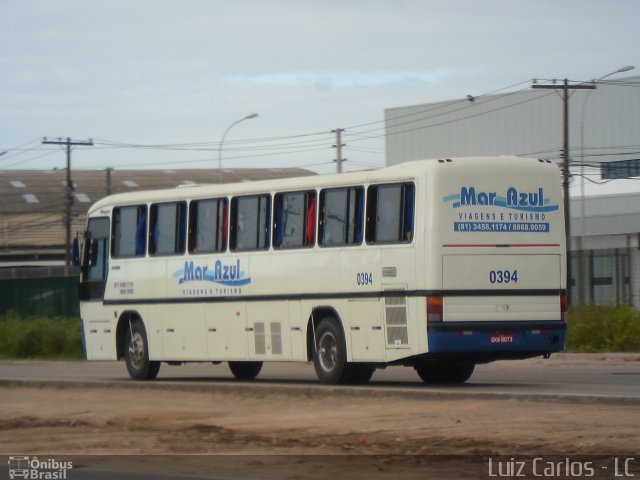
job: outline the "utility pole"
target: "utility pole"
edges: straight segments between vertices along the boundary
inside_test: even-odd
[[[112,174],[113,168],[109,167],[106,170],[106,192],[107,196],[111,195],[112,193]]]
[[[571,298],[570,294],[571,286],[571,241],[570,218],[570,205],[569,188],[570,166],[569,141],[569,90],[584,89],[596,89],[595,84],[581,84],[569,85],[569,81],[565,78],[562,84],[553,84],[542,85],[534,83],[531,88],[538,89],[546,89],[563,90],[563,144],[562,157],[563,161],[562,168],[562,176],[563,202],[565,218],[565,235],[567,255],[566,259],[567,279],[567,294],[568,304],[571,305]]]
[[[64,139],[60,138],[56,140],[50,140],[46,137],[42,140],[42,144],[66,145],[67,157],[66,181],[65,210],[65,270],[68,274],[68,267],[71,263],[71,258],[70,254],[71,246],[71,218],[72,220],[71,210],[73,203],[73,197],[72,193],[74,189],[71,176],[71,146],[93,146],[93,142],[91,139],[87,141],[74,141],[69,138]]]
[[[342,173],[342,162],[347,160],[342,158],[342,147],[346,145],[341,142],[341,135],[344,129],[339,128],[331,131],[336,134],[336,144],[332,146],[336,149],[336,158],[335,160],[337,169],[337,173]]]

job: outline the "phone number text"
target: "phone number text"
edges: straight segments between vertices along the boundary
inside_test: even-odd
[[[459,232],[529,232],[548,233],[550,230],[549,223],[523,223],[501,222],[454,222],[454,231]]]

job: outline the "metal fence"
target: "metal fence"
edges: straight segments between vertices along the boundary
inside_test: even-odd
[[[573,305],[617,305],[634,303],[631,273],[633,269],[632,256],[628,249],[608,249],[606,250],[593,250],[572,252],[572,276],[570,284],[570,294]]]
[[[75,317],[79,316],[78,291],[79,278],[76,272],[66,272],[62,269],[54,268],[41,268],[37,269],[2,269],[0,276],[0,317],[10,311],[20,315],[39,315]]]

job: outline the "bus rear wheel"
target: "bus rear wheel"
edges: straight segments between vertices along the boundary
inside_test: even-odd
[[[128,372],[131,378],[135,380],[151,380],[156,378],[158,374],[160,366],[160,362],[156,361],[150,361],[148,353],[148,342],[146,332],[143,323],[139,320],[135,320],[130,323],[130,328],[125,340],[125,361]]]
[[[347,356],[345,338],[336,320],[332,317],[325,317],[318,325],[315,332],[315,349],[313,358],[315,371],[320,382],[327,384],[347,383],[349,379],[347,364],[346,360]]]
[[[228,362],[229,368],[234,377],[240,380],[252,380],[256,378],[260,372],[263,366],[263,362],[251,362],[232,361]]]
[[[471,376],[475,368],[475,363],[462,361],[460,362],[427,362],[416,364],[414,367],[423,382],[427,384],[460,384],[466,382]]]

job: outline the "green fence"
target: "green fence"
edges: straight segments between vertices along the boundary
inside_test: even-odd
[[[78,275],[74,276],[58,276],[27,278],[0,279],[0,316],[9,311],[22,315],[34,315],[79,317],[78,292]]]

